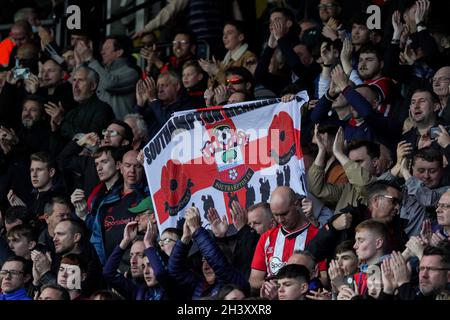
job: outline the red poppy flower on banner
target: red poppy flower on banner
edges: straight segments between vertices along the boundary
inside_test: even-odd
[[[291,158],[295,153],[296,148],[295,143],[295,132],[293,120],[287,112],[281,112],[274,117],[268,131],[268,140],[269,154],[279,165],[283,165],[289,162]],[[278,132],[274,132],[274,130],[278,130]],[[274,141],[277,139],[278,137],[278,141]]]
[[[166,198],[165,205],[170,215],[176,215],[179,209],[183,208],[189,200],[191,195],[190,189],[193,185],[192,181],[186,175],[183,169],[183,165],[181,163],[177,163],[171,160],[169,160],[166,165],[162,168],[161,179],[161,189]]]

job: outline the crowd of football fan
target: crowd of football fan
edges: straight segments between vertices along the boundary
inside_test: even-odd
[[[71,31],[67,44],[57,43],[54,31],[41,25],[43,14],[31,1],[18,1],[9,35],[0,41],[0,300],[75,300],[96,299],[165,300],[219,299],[312,300],[421,300],[450,299],[450,32],[448,28],[446,1],[421,0],[359,1],[320,0],[310,1],[267,1],[265,10],[256,17],[255,1],[171,0],[143,28],[130,35],[110,35],[99,41],[87,28]],[[280,97],[283,103],[290,102],[301,92],[308,92],[309,102],[298,104],[302,114],[301,139],[307,194],[300,195],[289,187],[290,172],[281,166],[277,173],[277,186],[272,186],[262,179],[252,199],[240,199],[228,193],[232,222],[204,200],[204,208],[186,207],[179,227],[159,230],[143,167],[143,147],[155,136],[175,111]],[[381,29],[368,29],[366,8],[373,3],[381,9]],[[55,7],[64,2],[53,1]]]

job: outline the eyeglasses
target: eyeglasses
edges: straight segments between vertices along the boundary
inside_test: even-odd
[[[323,9],[330,9],[337,6],[335,5],[337,4],[332,3],[330,4],[320,4],[316,7],[320,10]]]
[[[450,77],[441,77],[439,78],[433,78],[431,79],[431,83],[434,84],[436,82],[441,82],[450,81]]]
[[[1,270],[0,272],[0,276],[3,277],[10,275],[8,276],[12,277],[14,276],[16,277],[24,273],[23,271],[13,270]]]
[[[176,40],[172,41],[173,46],[180,45],[184,45],[189,44],[189,41],[185,40],[175,41]]]
[[[401,204],[401,200],[395,197],[387,195],[377,195],[391,200],[394,205],[398,205],[396,204],[400,205]]]
[[[437,209],[440,207],[443,209],[450,209],[450,204],[441,203],[437,203],[435,206],[436,210]]]
[[[429,271],[427,272],[434,271],[450,271],[450,268],[445,268],[433,267],[425,266],[421,266],[418,268],[420,272]]]
[[[104,136],[108,135],[112,137],[118,136],[122,136],[122,134],[121,134],[116,130],[109,130],[105,129],[102,131],[102,135]]]
[[[162,239],[158,242],[161,247],[167,245],[171,242],[175,242],[177,241],[169,238],[164,238],[166,239]]]

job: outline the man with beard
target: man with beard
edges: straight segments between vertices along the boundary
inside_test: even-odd
[[[403,134],[402,139],[409,143],[414,153],[418,149],[433,146],[434,148],[430,134],[430,128],[438,125],[437,117],[437,113],[440,108],[439,97],[432,91],[428,89],[418,89],[413,92],[411,97],[409,109],[410,119],[412,120],[413,128]]]
[[[22,102],[21,125],[17,130],[15,134],[11,129],[2,128],[0,131],[6,133],[7,141],[10,141],[9,146],[14,150],[13,155],[22,159],[27,159],[33,153],[41,151],[48,151],[53,156],[59,148],[59,142],[57,136],[51,132],[51,128],[48,119],[46,119],[44,111],[44,101],[40,96],[32,95],[27,95]]]
[[[34,75],[30,75],[30,78],[25,81],[25,90],[29,93],[41,96],[46,101],[50,101],[56,103],[61,102],[66,113],[75,107],[76,104],[73,98],[72,87],[70,83],[64,80],[65,73],[63,67],[54,60],[52,59],[48,59],[42,64],[41,79]]]
[[[59,131],[61,136],[65,139],[69,140],[73,138],[75,134],[80,133],[96,132],[100,133],[103,128],[114,118],[114,114],[110,106],[98,99],[96,92],[99,81],[99,75],[93,70],[84,66],[80,66],[73,73],[73,79],[72,88],[74,100],[79,103],[77,106],[64,115],[64,108],[61,103],[57,104],[50,102],[45,105],[47,114],[51,117],[51,127],[54,132]]]
[[[377,91],[379,104],[377,108],[378,112],[386,117],[393,115],[392,105],[394,101],[396,90],[395,84],[392,79],[389,78],[382,75],[382,70],[384,66],[383,55],[379,48],[371,44],[367,44],[361,48],[359,56],[358,69],[358,75],[364,82],[366,84],[372,87]]]
[[[32,251],[31,257],[33,262],[33,285],[36,287],[50,283],[56,283],[61,259],[69,254],[82,254],[86,256],[88,262],[87,273],[83,290],[83,295],[88,295],[101,288],[101,280],[102,267],[94,248],[87,240],[86,228],[84,224],[78,220],[68,219],[62,221],[57,224],[54,230],[54,235],[53,239],[55,251],[55,257],[57,261],[52,263],[49,252]],[[58,267],[52,269],[52,265]]]

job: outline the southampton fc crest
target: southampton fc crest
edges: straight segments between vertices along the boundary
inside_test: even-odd
[[[251,178],[254,173],[254,171],[245,165],[242,153],[242,149],[248,142],[248,136],[242,131],[237,131],[233,129],[227,124],[220,124],[212,129],[212,135],[211,140],[206,142],[202,150],[204,156],[208,158],[214,157],[219,173],[213,185],[213,187],[223,192],[234,192],[244,187]]]

